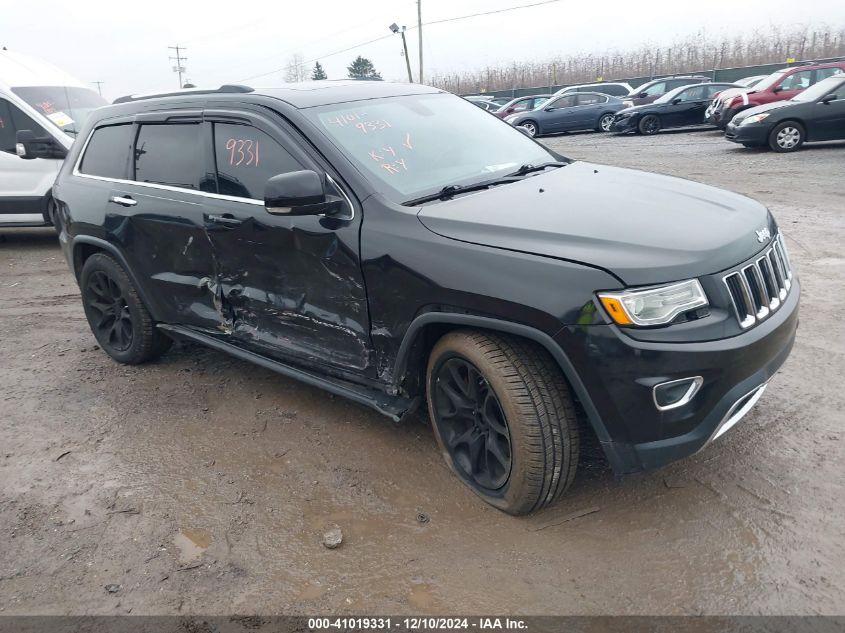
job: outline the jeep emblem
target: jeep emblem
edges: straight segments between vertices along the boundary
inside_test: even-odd
[[[755,231],[757,238],[757,242],[763,243],[771,239],[771,235],[769,230],[766,226],[763,229]]]

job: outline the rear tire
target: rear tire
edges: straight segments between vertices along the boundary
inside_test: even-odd
[[[653,135],[660,131],[661,125],[659,116],[652,114],[647,114],[638,122],[638,131],[644,135]]]
[[[579,433],[574,404],[561,371],[547,351],[530,341],[471,330],[459,330],[447,334],[436,344],[430,356],[427,371],[427,400],[434,433],[446,462],[455,474],[486,502],[509,514],[520,515],[535,511],[558,499],[574,480],[579,455]]]
[[[795,121],[784,121],[774,127],[770,133],[768,142],[769,146],[773,151],[781,153],[796,151],[802,146],[805,140],[805,131],[802,125]]]
[[[171,347],[173,341],[158,329],[126,272],[115,259],[103,253],[96,253],[85,260],[80,279],[83,307],[90,327],[100,346],[116,361],[127,364],[139,364],[161,356]]]

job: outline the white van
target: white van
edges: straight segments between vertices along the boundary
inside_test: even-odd
[[[76,132],[90,112],[108,103],[94,91],[56,67],[19,53],[1,48],[0,53],[0,226],[33,226],[52,224],[51,188],[62,161],[62,157],[73,142]],[[56,147],[56,158],[23,160],[15,154],[16,134],[20,130],[29,130],[39,139],[49,140]]]

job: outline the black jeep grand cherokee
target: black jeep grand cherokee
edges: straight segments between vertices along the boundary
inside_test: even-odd
[[[65,162],[55,185],[62,247],[81,288],[84,310],[100,346],[118,362],[141,363],[164,353],[173,338],[191,339],[355,400],[399,420],[425,399],[443,455],[456,474],[486,501],[513,515],[533,511],[557,499],[574,479],[579,449],[578,416],[582,410],[618,475],[653,468],[695,452],[730,428],[750,409],[791,350],[798,321],[799,285],[774,220],[765,207],[748,198],[680,179],[568,160],[458,97],[428,87],[377,82],[313,82],[260,91],[242,86],[123,99],[92,114]],[[20,151],[36,154],[44,148],[28,142]]]

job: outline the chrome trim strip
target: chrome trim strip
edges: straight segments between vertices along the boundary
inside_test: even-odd
[[[652,389],[652,396],[655,407],[660,411],[666,411],[681,407],[689,403],[697,393],[703,383],[703,378],[700,376],[687,377],[657,384]],[[669,385],[676,383],[690,381],[692,381],[689,387],[681,399],[674,403],[668,405],[662,406],[658,404],[656,391],[658,387]]]
[[[754,389],[737,400],[729,410],[725,417],[709,441],[713,441],[725,433],[729,430],[744,417],[757,402],[762,395],[768,385],[768,381]],[[738,408],[739,403],[747,398],[749,398],[742,406]]]
[[[757,320],[761,320],[767,317],[769,313],[769,309],[768,307],[769,301],[768,292],[765,287],[762,277],[762,275],[755,263],[753,263],[742,269],[742,273],[747,282],[747,271],[750,270],[757,286],[757,298],[759,299],[761,306],[755,315]]]
[[[749,290],[747,290],[747,283],[744,278],[744,275],[740,272],[734,271],[722,277],[723,282],[726,286],[736,316],[741,328],[745,329],[753,325],[756,320],[754,315],[747,309],[745,315],[740,313],[740,307],[734,298],[728,279],[736,276],[742,296],[747,308],[751,308],[752,304]]]

